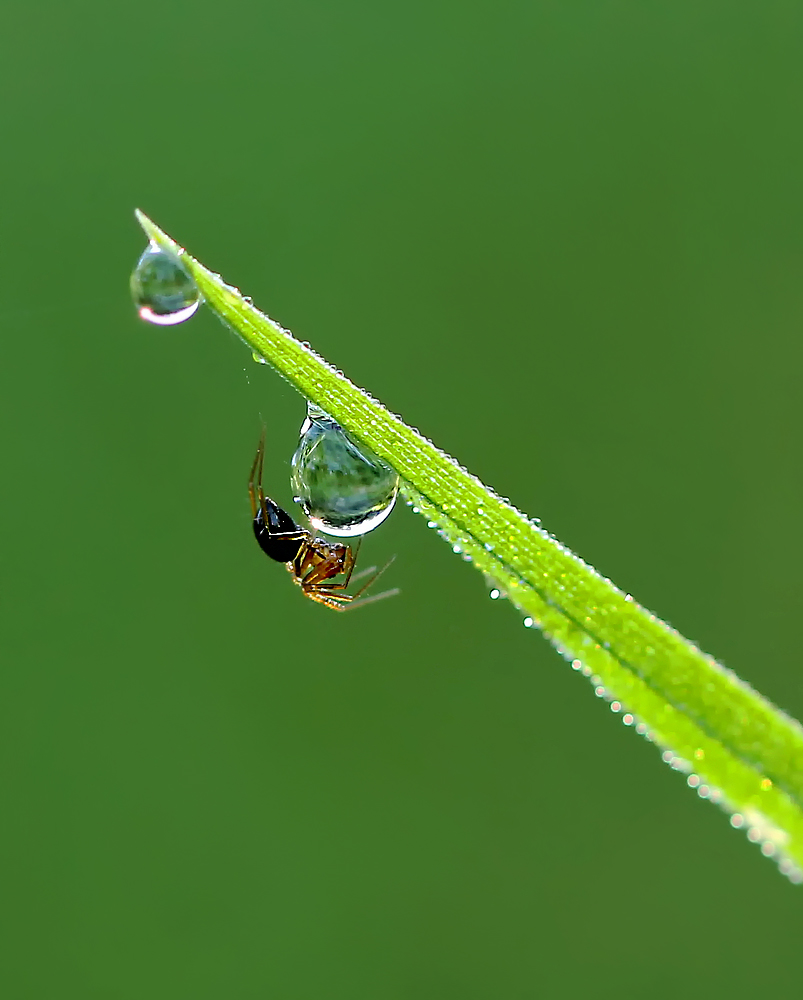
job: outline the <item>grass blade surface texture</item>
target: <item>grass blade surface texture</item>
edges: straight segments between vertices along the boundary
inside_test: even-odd
[[[663,760],[688,775],[688,785],[729,812],[732,826],[745,828],[748,836],[795,883],[803,880],[803,728],[742,681],[624,593],[373,398],[264,314],[183,250],[144,215],[136,214],[150,241],[178,257],[195,280],[208,306],[236,331],[254,353],[267,360],[308,399],[319,406],[399,473],[402,491],[415,510],[435,526],[461,558],[470,559],[524,614],[524,626],[540,629],[572,667],[586,675],[612,712],[663,751]]]

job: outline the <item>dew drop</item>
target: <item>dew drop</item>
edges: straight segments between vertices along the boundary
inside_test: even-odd
[[[398,487],[398,475],[366,447],[356,445],[334,419],[310,402],[307,408],[307,417],[301,428],[299,445],[292,459],[291,484],[296,497],[315,529],[331,535],[344,537],[362,535],[381,524],[389,515],[395,503]]]
[[[261,355],[256,352],[252,352],[252,357],[255,362],[259,364],[268,364],[267,360]]]
[[[491,600],[498,600],[502,594],[499,589],[495,588],[491,590],[489,595]]]
[[[141,318],[156,325],[175,325],[188,319],[197,311],[202,298],[193,279],[176,256],[168,253],[152,242],[142,254],[131,275],[130,286],[133,300]]]

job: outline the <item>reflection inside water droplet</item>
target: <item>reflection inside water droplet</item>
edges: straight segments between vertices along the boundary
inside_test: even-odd
[[[307,409],[307,417],[301,428],[299,445],[292,459],[291,484],[298,502],[307,514],[314,529],[336,536],[354,536],[366,533],[381,524],[389,515],[395,503],[398,487],[398,475],[366,447],[356,445],[329,415],[310,403]]]
[[[201,296],[193,279],[177,257],[164,251],[154,243],[150,243],[141,256],[131,275],[130,286],[133,299],[141,319],[159,325],[174,325],[189,319],[197,310],[201,301]]]

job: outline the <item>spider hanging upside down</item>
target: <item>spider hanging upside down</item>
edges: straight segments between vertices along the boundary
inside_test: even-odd
[[[284,563],[305,596],[334,610],[343,611],[399,593],[396,589],[358,600],[388,567],[393,559],[369,578],[355,594],[344,593],[351,580],[359,549],[359,543],[356,552],[347,544],[326,541],[296,524],[290,515],[264,494],[262,483],[265,435],[263,431],[249,477],[248,488],[252,511],[254,534],[259,545],[269,558]],[[340,582],[333,582],[333,578],[341,576],[345,578]],[[357,576],[373,572],[372,567]]]

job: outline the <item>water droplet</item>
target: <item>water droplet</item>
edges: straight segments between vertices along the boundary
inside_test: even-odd
[[[197,310],[201,301],[201,296],[193,279],[177,257],[164,251],[152,242],[142,254],[131,276],[130,284],[133,300],[142,319],[157,325],[174,325],[189,319]]]
[[[268,364],[267,360],[261,355],[256,352],[252,352],[252,357],[255,362],[261,364]]]
[[[307,409],[307,417],[301,428],[299,445],[292,459],[291,483],[297,499],[310,519],[313,528],[334,536],[354,536],[363,534],[375,528],[387,518],[395,503],[398,487],[398,475],[365,447],[354,443],[336,421],[310,402]]]
[[[523,624],[525,628],[531,628],[535,625],[533,617],[524,617]]]
[[[491,600],[498,600],[502,594],[499,589],[495,588],[491,590],[489,595]]]

